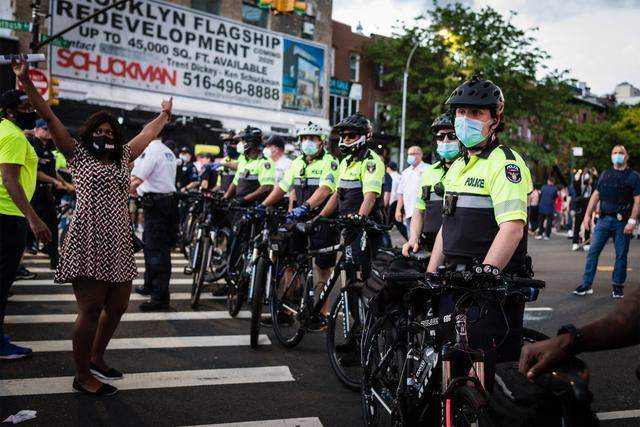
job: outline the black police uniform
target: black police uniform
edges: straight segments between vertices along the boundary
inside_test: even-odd
[[[32,206],[37,214],[47,226],[51,232],[52,236],[52,241],[44,246],[43,251],[49,255],[52,269],[56,267],[59,259],[58,244],[58,232],[56,206],[53,184],[38,180],[36,184],[36,188],[31,201]],[[47,144],[43,141],[37,138],[28,138],[34,149],[38,157],[38,171],[44,173],[52,178],[56,178],[55,159],[52,144]],[[35,244],[35,237],[29,229],[27,240],[27,246],[30,247]]]

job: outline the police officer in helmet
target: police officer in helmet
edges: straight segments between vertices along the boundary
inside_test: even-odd
[[[527,275],[529,271],[526,255],[527,194],[532,190],[530,172],[519,154],[499,142],[498,134],[504,127],[505,100],[501,89],[491,81],[475,76],[454,90],[445,104],[455,111],[455,134],[468,151],[451,165],[444,182],[443,224],[436,238],[428,268],[429,273],[435,273],[440,265],[453,269],[481,269],[484,280],[497,280],[502,274]],[[486,376],[490,388],[496,362],[517,360],[522,344],[522,329],[524,302],[508,299],[503,303],[497,301],[487,306],[481,320],[470,326],[471,345],[485,350]],[[444,297],[438,306],[439,314],[451,313],[456,302]]]
[[[436,153],[438,160],[427,168],[422,175],[419,195],[414,213],[411,219],[411,229],[409,233],[409,241],[403,245],[403,255],[408,256],[409,250],[417,252],[419,248],[421,237],[424,242],[426,250],[431,251],[437,234],[442,224],[442,204],[444,193],[444,179],[451,165],[461,154],[460,144],[454,131],[454,114],[451,110],[434,119],[431,128],[437,146]]]

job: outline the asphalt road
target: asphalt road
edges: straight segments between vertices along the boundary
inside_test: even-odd
[[[23,409],[38,410],[37,417],[25,425],[61,426],[90,425],[152,425],[163,426],[263,422],[244,426],[354,426],[361,425],[359,395],[343,388],[333,374],[326,355],[324,334],[307,335],[299,346],[288,351],[279,346],[268,328],[264,330],[263,345],[256,351],[248,346],[249,319],[226,319],[224,301],[211,299],[202,301],[199,314],[203,319],[182,319],[194,316],[187,299],[173,300],[171,315],[153,320],[136,318],[141,300],[133,300],[107,355],[108,363],[124,372],[127,378],[119,383],[123,389],[116,397],[97,399],[71,392],[71,379],[74,373],[69,341],[75,309],[70,286],[52,285],[52,275],[42,257],[28,257],[28,267],[42,268],[38,282],[17,282],[8,306],[6,332],[16,341],[27,341],[40,350],[31,359],[0,363],[0,420]],[[581,276],[585,253],[568,251],[570,240],[556,235],[550,242],[530,241],[537,277],[547,281],[548,287],[534,307],[545,311],[527,311],[527,325],[552,335],[564,323],[584,324],[615,308],[619,302],[610,299],[609,272],[598,272],[594,295],[581,298],[570,295]],[[633,374],[640,363],[639,347],[584,356],[592,371],[592,389],[595,395],[594,407],[597,411],[635,417],[604,421],[603,426],[640,426],[640,413],[618,412],[640,409],[640,383]],[[629,257],[628,290],[640,286],[639,271],[640,242],[634,240]],[[613,266],[612,248],[610,244],[601,258],[601,266]],[[171,285],[175,296],[185,298],[189,285]],[[174,272],[172,280],[186,282],[187,276]],[[181,268],[183,263],[177,256],[174,267]]]

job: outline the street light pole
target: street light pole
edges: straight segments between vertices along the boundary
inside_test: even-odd
[[[401,124],[401,131],[400,154],[400,162],[399,169],[401,172],[404,170],[405,150],[405,137],[406,115],[407,91],[408,77],[410,64],[413,56],[420,42],[416,42],[411,51],[407,59],[403,79],[402,105]]]

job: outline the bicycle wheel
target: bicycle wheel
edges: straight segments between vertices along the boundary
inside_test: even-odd
[[[397,392],[401,385],[404,364],[406,357],[403,348],[398,339],[398,332],[391,318],[385,316],[376,320],[367,335],[367,341],[364,345],[363,375],[362,379],[361,398],[364,426],[404,426],[404,418],[397,396]]]
[[[452,399],[446,402],[446,409],[447,425],[454,427],[490,427],[496,425],[488,413],[488,397],[476,388],[469,385],[464,385],[454,390]]]
[[[268,263],[264,257],[259,257],[253,271],[253,281],[252,285],[253,289],[253,293],[251,303],[250,341],[250,344],[253,349],[258,347],[259,336],[264,298],[268,269]]]
[[[195,265],[197,266],[192,275],[191,300],[191,309],[197,309],[204,282],[204,278],[207,271],[208,261],[211,255],[211,240],[207,237],[203,237],[199,243],[199,249],[196,256],[200,257],[196,261]]]
[[[272,287],[270,309],[274,333],[278,341],[286,348],[293,348],[301,341],[305,333],[305,331],[300,321],[300,315],[303,308],[304,288],[302,283],[306,280],[307,272],[296,263],[288,262],[281,267],[272,283]],[[310,277],[311,282],[307,286],[313,286],[313,279]]]
[[[362,375],[360,352],[360,341],[362,333],[362,324],[358,307],[358,298],[347,297],[347,291],[343,291],[333,304],[328,318],[327,339],[327,351],[332,368],[341,382],[348,388],[355,391],[360,390]],[[357,305],[345,311],[345,302]]]
[[[238,257],[237,261],[234,263],[232,271],[229,272],[228,277],[228,284],[227,307],[229,313],[231,317],[237,317],[246,296],[246,286],[247,278],[246,269],[247,255],[243,249]]]
[[[215,242],[212,247],[212,254],[210,260],[210,268],[213,275],[217,280],[223,276],[227,266],[229,242],[229,237],[226,231],[222,229],[218,229],[215,234]]]

